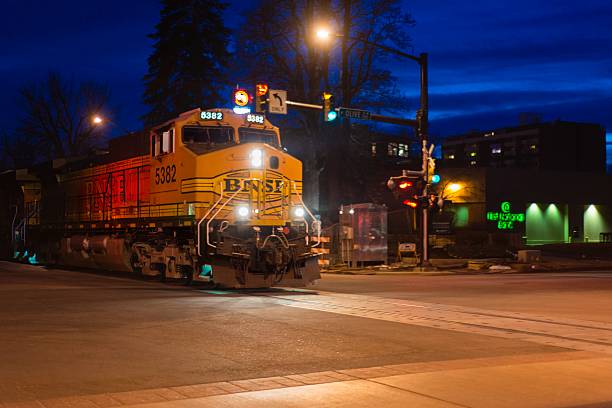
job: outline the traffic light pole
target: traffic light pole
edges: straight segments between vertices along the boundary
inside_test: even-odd
[[[428,134],[428,57],[427,53],[421,53],[418,60],[420,67],[420,111],[417,115],[418,128],[418,132],[422,145],[422,166],[424,182],[423,200],[428,197],[428,189],[427,187],[429,178],[428,171],[429,152],[427,136]],[[422,237],[422,255],[420,261],[420,266],[425,267],[429,266],[428,240],[429,212],[428,206],[422,206],[422,226],[421,231]]]

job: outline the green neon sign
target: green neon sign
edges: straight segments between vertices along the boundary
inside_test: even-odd
[[[517,223],[523,223],[525,220],[525,213],[511,213],[511,206],[509,202],[505,201],[500,204],[501,212],[487,212],[486,217],[488,221],[492,221],[497,222],[497,229],[504,230],[510,230],[514,229]]]

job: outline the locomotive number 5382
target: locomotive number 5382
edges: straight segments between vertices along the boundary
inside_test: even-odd
[[[163,167],[159,167],[155,168],[155,184],[164,184],[174,182],[176,181],[176,166],[173,164]]]

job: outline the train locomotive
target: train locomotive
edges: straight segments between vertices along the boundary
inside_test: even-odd
[[[240,288],[268,287],[273,285],[304,286],[320,277],[315,249],[320,241],[321,224],[302,201],[302,163],[282,149],[279,130],[261,114],[236,114],[228,109],[194,109],[148,131],[133,133],[111,140],[108,151],[80,159],[64,159],[12,172],[20,197],[11,203],[9,212],[11,239],[14,257],[61,265],[109,270],[188,282],[209,282],[223,287]]]

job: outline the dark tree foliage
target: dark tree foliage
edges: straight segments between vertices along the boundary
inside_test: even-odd
[[[188,110],[199,107],[209,108],[226,99],[222,92],[226,82],[226,73],[230,56],[228,49],[230,32],[225,26],[222,18],[226,5],[217,0],[163,0],[160,21],[156,26],[156,32],[148,37],[155,40],[153,53],[148,59],[148,72],[145,76],[144,102],[151,110],[142,118],[146,125],[158,124]]]
[[[57,73],[50,73],[46,80],[23,87],[20,92],[24,115],[19,122],[15,134],[10,137],[5,136],[3,143],[4,154],[8,155],[16,165],[29,164],[39,159],[50,159],[75,156],[86,153],[103,142],[104,127],[96,126],[92,121],[93,115],[104,112],[110,95],[107,87],[94,82],[77,83],[73,80],[65,80]]]
[[[253,83],[257,80],[266,80],[272,88],[287,89],[289,99],[319,104],[323,90],[333,91],[338,106],[390,111],[406,106],[405,99],[398,91],[395,78],[387,68],[389,57],[384,51],[363,41],[380,43],[406,51],[410,41],[407,31],[414,23],[409,14],[402,12],[400,0],[287,0],[280,2],[273,0],[262,0],[247,16],[247,20],[238,36],[237,47],[237,64],[243,67],[242,77]],[[326,169],[334,177],[327,177],[331,184],[326,188],[335,196],[326,210],[331,211],[342,195],[342,189],[349,177],[359,180],[355,174],[365,169],[347,156],[348,146],[351,142],[350,126],[346,120],[341,127],[322,126],[320,112],[304,111],[287,117],[284,125],[292,130],[284,133],[292,135],[294,146],[304,146],[301,155],[305,165],[305,180],[307,193],[318,195],[319,175]],[[326,44],[316,40],[315,32],[319,26],[328,26],[343,37],[330,39]],[[285,119],[274,117],[277,122]]]

